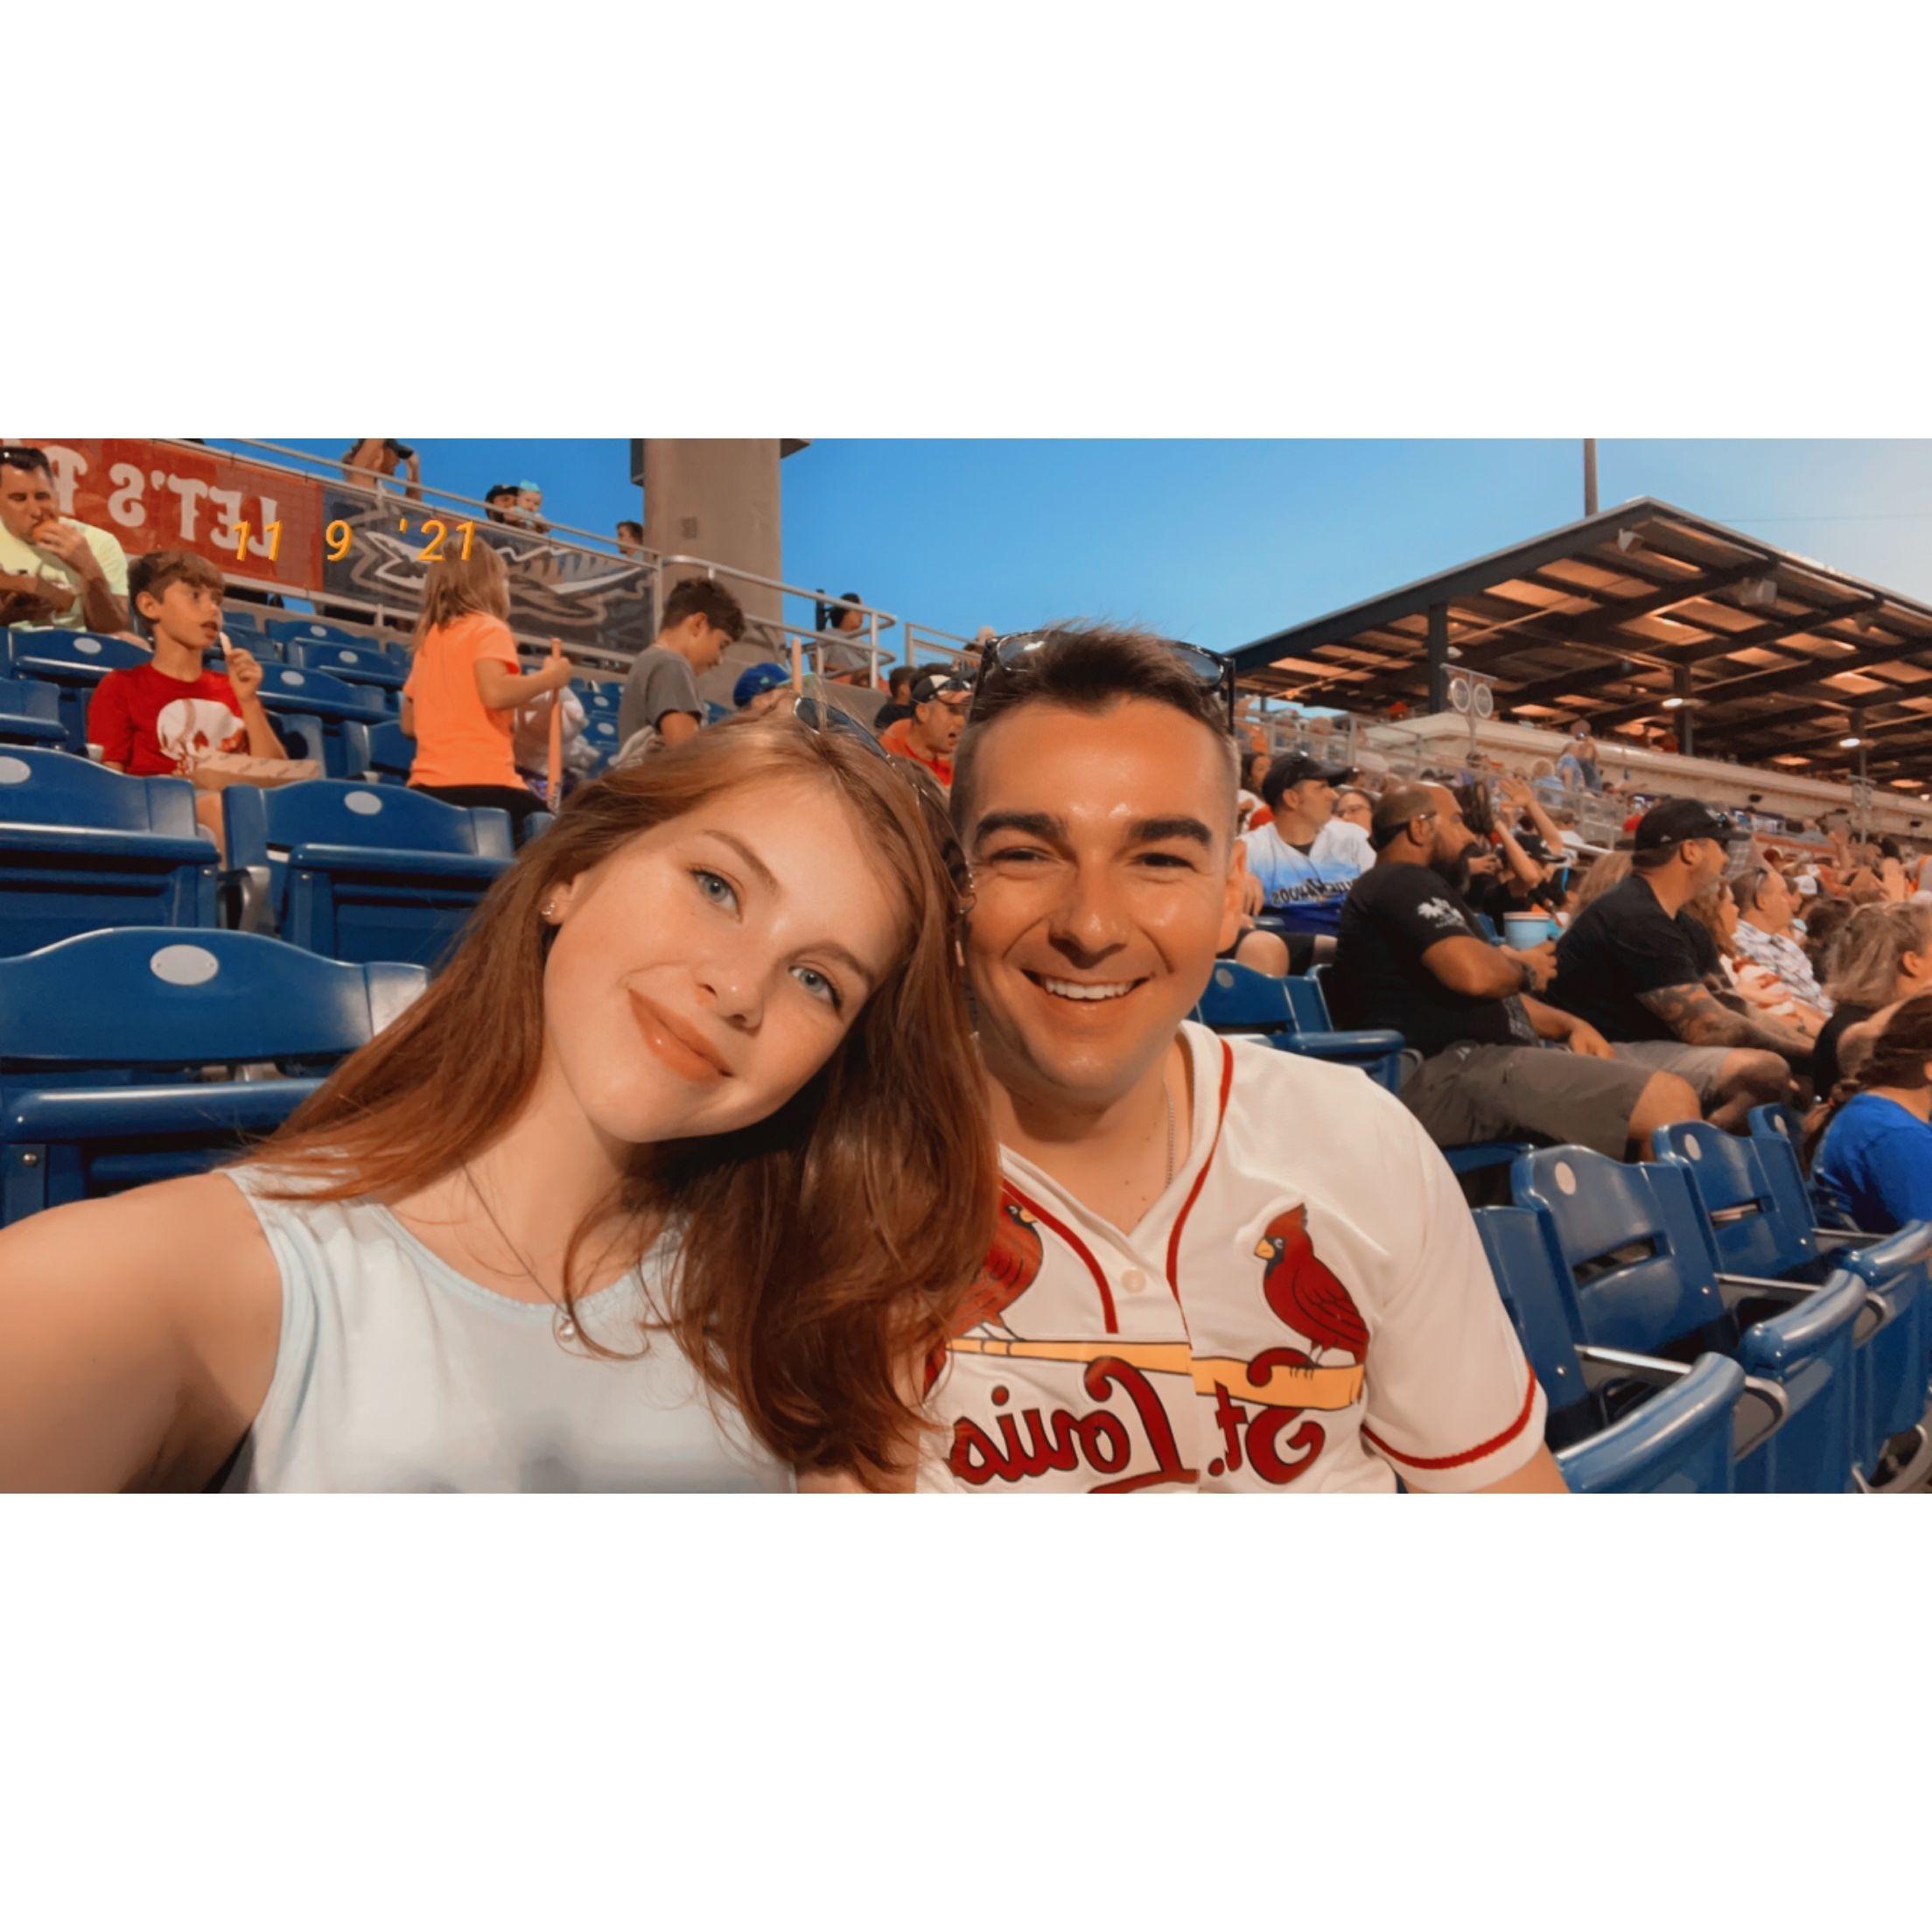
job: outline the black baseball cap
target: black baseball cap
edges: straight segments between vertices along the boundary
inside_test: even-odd
[[[1633,850],[1641,852],[1660,850],[1690,839],[1704,838],[1725,842],[1734,830],[1729,817],[1693,799],[1671,798],[1663,800],[1642,815],[1634,830]]]
[[[1353,776],[1354,767],[1325,764],[1305,752],[1288,753],[1272,762],[1264,774],[1262,786],[1262,798],[1271,810],[1278,808],[1282,795],[1294,785],[1316,780],[1334,786]]]

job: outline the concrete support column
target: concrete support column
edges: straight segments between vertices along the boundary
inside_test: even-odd
[[[644,444],[645,542],[661,555],[693,555],[775,580],[781,575],[781,533],[779,438],[683,440],[651,438]],[[721,577],[750,616],[779,623],[783,617],[780,592]],[[666,589],[685,578],[704,574],[686,566],[666,571]]]

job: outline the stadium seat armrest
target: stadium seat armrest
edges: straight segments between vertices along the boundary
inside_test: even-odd
[[[1558,1466],[1573,1493],[1628,1491],[1655,1487],[1657,1476],[1682,1468],[1700,1439],[1707,1444],[1715,1430],[1728,1445],[1727,1424],[1745,1392],[1746,1376],[1735,1362],[1724,1355],[1706,1353],[1675,1383],[1670,1396],[1644,1403],[1589,1438],[1558,1455]]]
[[[240,914],[237,930],[270,934],[273,929],[270,869],[265,862],[232,868],[222,874],[223,883],[235,887],[239,900]]]
[[[1889,1237],[1858,1231],[1814,1227],[1810,1230],[1811,1236],[1819,1246],[1852,1247],[1874,1244]]]
[[[1782,1300],[1795,1306],[1805,1302],[1824,1292],[1824,1284],[1796,1282],[1773,1278],[1719,1272],[1715,1278],[1717,1284],[1725,1292],[1727,1303],[1751,1297]]]
[[[290,847],[287,861],[291,868],[350,875],[459,879],[469,881],[492,881],[511,864],[511,858],[401,849],[369,848],[311,842]]]
[[[1658,1388],[1671,1387],[1692,1373],[1689,1365],[1632,1351],[1589,1344],[1578,1344],[1574,1352],[1593,1387],[1610,1380],[1636,1380]]]

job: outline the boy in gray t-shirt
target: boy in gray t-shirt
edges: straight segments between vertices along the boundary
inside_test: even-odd
[[[744,635],[745,615],[732,594],[711,579],[697,578],[677,584],[667,596],[656,641],[638,654],[626,683],[619,709],[620,759],[649,750],[659,742],[672,746],[695,734],[706,715],[696,679],[717,666],[726,646]]]

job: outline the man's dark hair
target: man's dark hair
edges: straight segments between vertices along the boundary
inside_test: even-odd
[[[629,533],[633,534],[640,543],[644,539],[644,527],[640,522],[631,520],[621,520],[616,525],[617,533],[620,536]]]
[[[504,498],[515,498],[520,493],[514,485],[499,483],[490,487],[486,492],[483,500],[486,505],[493,504]]]
[[[666,598],[659,626],[660,631],[671,629],[694,615],[702,615],[711,626],[722,631],[734,642],[743,636],[746,620],[743,610],[732,592],[709,578],[692,578],[677,584]]]
[[[45,452],[36,447],[24,445],[5,445],[0,448],[0,466],[10,466],[26,472],[40,472],[52,477],[52,467]]]
[[[1105,711],[1124,702],[1137,699],[1166,704],[1208,727],[1225,750],[1228,813],[1234,819],[1239,773],[1239,751],[1228,732],[1222,693],[1199,682],[1161,639],[1152,634],[1096,625],[1062,624],[1040,632],[1038,643],[1011,669],[994,668],[983,679],[955,755],[951,806],[956,825],[962,834],[969,829],[978,749],[998,718],[1030,703],[1050,703],[1088,713]]]
[[[907,694],[914,679],[923,674],[915,667],[900,665],[892,668],[888,676],[888,691],[892,702],[900,704],[908,703]]]

